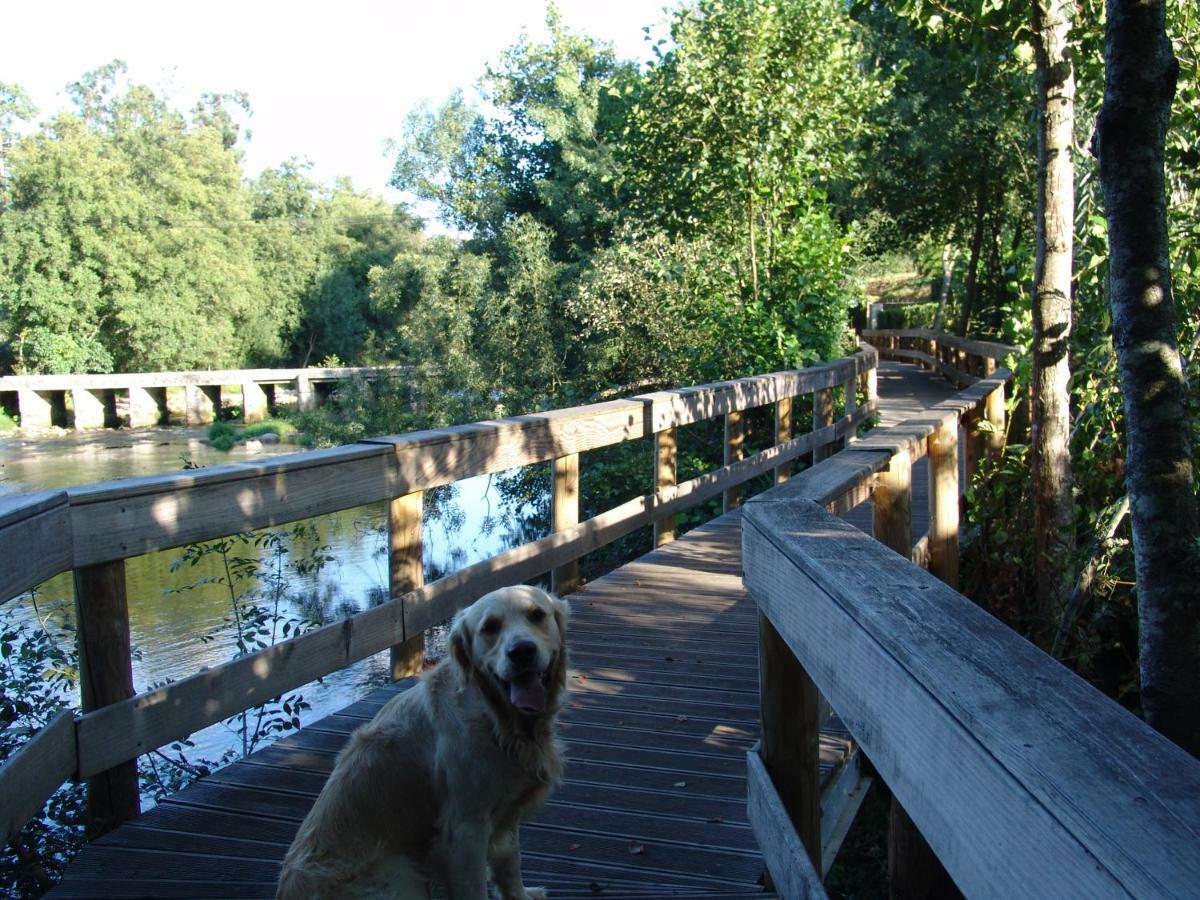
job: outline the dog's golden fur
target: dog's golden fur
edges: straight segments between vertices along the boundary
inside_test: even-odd
[[[566,686],[566,602],[535,588],[518,586],[491,592],[458,615],[450,632],[450,656],[422,678],[418,685],[390,700],[369,724],[354,732],[284,860],[277,896],[283,900],[365,897],[427,898],[430,882],[442,882],[454,900],[483,900],[487,895],[487,868],[504,900],[537,900],[545,891],[525,888],[521,880],[518,830],[521,820],[539,807],[561,776],[562,758],[553,725]]]

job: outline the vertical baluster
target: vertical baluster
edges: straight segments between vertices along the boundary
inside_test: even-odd
[[[821,872],[820,795],[820,697],[815,685],[766,616],[758,615],[761,738],[760,755],[776,790],[817,872]]]
[[[735,411],[725,415],[724,464],[727,466],[744,458],[744,425],[743,412]],[[723,511],[727,512],[741,505],[742,485],[736,485],[725,490],[723,496]]]
[[[959,563],[959,511],[960,507],[957,416],[943,422],[928,438],[930,526],[929,536],[930,572],[952,587],[957,588]]]
[[[570,454],[555,459],[553,463],[552,490],[552,530],[556,532],[578,525],[580,516],[579,475],[579,454]],[[579,560],[573,560],[553,569],[551,576],[552,590],[561,595],[570,594],[579,588]]]
[[[893,796],[888,829],[889,887],[893,896],[955,896],[955,893],[937,893],[941,888],[953,885],[936,856],[899,802]],[[911,558],[912,538],[911,509],[912,504],[911,457],[905,450],[892,457],[888,470],[878,475],[872,498],[874,507],[873,531],[876,539],[907,558]],[[923,890],[928,885],[935,886],[933,891]]]
[[[813,392],[813,431],[832,425],[833,421],[833,388],[825,388]],[[829,457],[832,452],[832,442],[819,444],[814,449],[813,458],[815,464]]]
[[[87,713],[134,696],[129,621],[124,560],[116,560],[75,569],[74,580],[82,712]],[[139,791],[136,760],[130,760],[90,778],[87,785],[89,831],[94,834],[102,833],[136,817],[140,811]]]
[[[677,483],[677,430],[673,427],[654,433],[655,487],[656,493],[673,486]],[[671,514],[654,519],[653,524],[653,546],[658,547],[675,539],[676,535],[676,514]]]
[[[416,491],[389,501],[389,581],[390,597],[395,600],[424,585],[422,525],[423,491]],[[405,643],[391,647],[390,661],[391,677],[395,680],[416,675],[422,671],[425,656],[424,635],[420,633],[408,637]]]
[[[774,403],[775,413],[775,430],[774,441],[775,445],[780,445],[792,439],[793,430],[792,413],[792,397],[786,397],[778,400]],[[794,464],[790,460],[779,465],[774,470],[776,484],[782,484],[790,478],[793,471]]]

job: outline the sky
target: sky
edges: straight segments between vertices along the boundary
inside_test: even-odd
[[[337,176],[351,176],[355,187],[396,201],[400,196],[386,187],[392,161],[383,153],[386,140],[399,138],[405,114],[425,98],[437,104],[456,88],[470,89],[493,60],[525,30],[532,36],[544,35],[544,0],[341,0],[334,2],[259,0],[184,2],[177,0],[49,0],[0,4],[0,24],[7,36],[0,51],[0,82],[16,83],[27,91],[43,118],[70,107],[64,88],[90,70],[118,58],[127,63],[129,80],[147,84],[184,111],[204,92],[247,91],[253,111],[244,162],[248,178],[293,156],[309,159],[314,177],[327,183]],[[663,32],[665,0],[557,0],[566,26],[612,43],[620,56],[644,61],[650,54],[642,26]]]

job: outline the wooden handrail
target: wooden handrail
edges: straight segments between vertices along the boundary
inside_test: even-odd
[[[748,768],[751,801],[776,831],[795,828],[795,833],[761,843],[775,883],[796,886],[796,896],[822,897],[821,874],[811,861],[819,835],[803,828],[819,795],[805,749],[818,737],[816,719],[793,711],[782,721],[772,697],[819,690],[831,703],[962,891],[969,896],[1192,896],[1200,877],[1200,763],[952,589],[957,563],[946,564],[947,549],[926,538],[929,574],[910,562],[911,462],[925,454],[945,472],[959,421],[988,419],[993,426],[967,459],[997,452],[1003,429],[1003,386],[1011,374],[1001,368],[920,416],[888,430],[876,430],[844,451],[749,501],[743,521],[743,564],[747,587],[759,607],[764,646],[772,647],[772,665],[762,684],[764,741]],[[855,504],[873,491],[876,540],[831,515]],[[931,505],[931,527],[944,541],[957,534],[957,503]],[[885,345],[880,355],[921,352]],[[791,683],[779,685],[770,673],[784,673]],[[948,343],[928,356],[938,363]],[[769,740],[772,733],[791,735],[787,741]],[[933,339],[921,331],[905,337]]]
[[[860,379],[874,371],[878,354],[865,344],[856,355],[821,366],[639,396],[570,409],[358,442],[354,445],[208,469],[124,480],[6,499],[0,504],[0,556],[18,562],[0,577],[0,598],[9,599],[59,572],[117,564],[129,557],[380,501],[400,502],[432,487],[517,466],[567,459],[584,451],[669,432],[681,426],[841,386],[850,397]],[[578,558],[640,527],[670,519],[674,514],[839,440],[849,439],[876,409],[873,397],[864,405],[853,404],[831,424],[680,484],[657,483],[657,490],[575,525],[566,512],[551,536],[508,551],[427,585],[420,585],[403,561],[412,559],[411,539],[398,534],[392,545],[394,587],[416,586],[383,605],[153,691],[105,704],[74,722],[78,778],[91,778],[107,773],[148,751],[392,646],[394,668],[419,663],[418,636],[492,588],[568,568]],[[92,580],[76,596],[80,613],[109,597]],[[392,517],[394,528],[410,527],[414,512]]]
[[[1200,763],[946,585],[821,508],[822,504],[777,487],[748,502],[742,530],[746,584],[763,614],[819,689],[831,702],[963,892],[970,897],[1190,897],[1200,880]],[[771,790],[759,781],[754,791]]]

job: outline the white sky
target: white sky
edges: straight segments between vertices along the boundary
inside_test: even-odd
[[[8,0],[0,5],[0,81],[19,84],[30,94],[41,119],[70,106],[64,86],[115,57],[126,61],[130,80],[145,83],[186,111],[201,92],[247,91],[253,110],[244,163],[248,177],[294,156],[310,159],[318,180],[350,175],[356,188],[397,199],[386,185],[392,162],[382,154],[386,139],[399,138],[404,115],[424,97],[439,103],[457,86],[469,90],[490,62],[524,30],[535,36],[544,34],[544,0],[342,0],[320,4],[306,0],[207,0],[185,4],[176,0]],[[571,29],[613,42],[619,55],[644,61],[651,55],[641,27],[662,25],[666,0],[557,0],[563,20]]]

